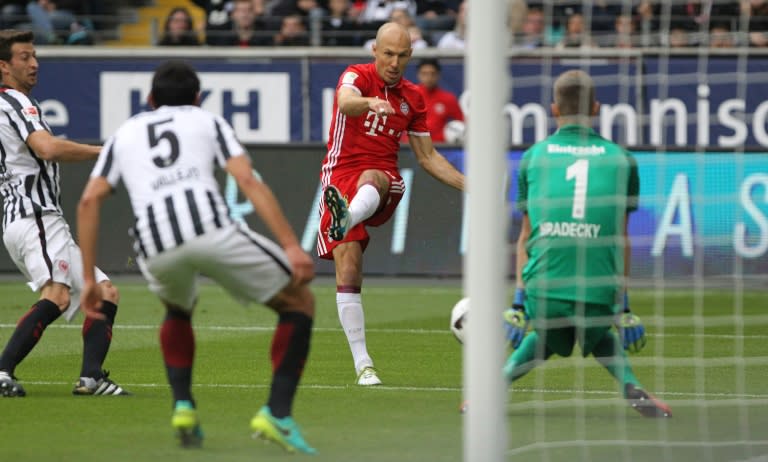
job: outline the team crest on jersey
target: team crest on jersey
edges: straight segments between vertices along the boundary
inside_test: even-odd
[[[23,108],[21,112],[25,119],[26,120],[30,122],[37,121],[39,121],[40,117],[40,115],[36,107],[32,106],[31,107]]]
[[[404,100],[400,105],[400,111],[405,115],[407,115],[409,111],[409,107],[408,105]]]
[[[354,73],[356,72],[349,72],[345,73],[343,78],[342,81],[343,84],[348,84],[352,85],[358,77],[358,74]]]
[[[68,262],[63,260],[59,260],[57,263],[59,270],[65,273],[69,270],[69,264]]]

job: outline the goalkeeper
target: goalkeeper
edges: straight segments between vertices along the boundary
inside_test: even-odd
[[[621,147],[601,137],[591,127],[591,120],[599,108],[592,79],[584,71],[572,70],[560,75],[554,85],[554,103],[550,106],[559,128],[553,135],[531,147],[524,155],[520,164],[517,205],[524,215],[517,245],[517,289],[513,306],[504,313],[507,336],[514,351],[505,363],[504,374],[510,383],[521,377],[541,361],[555,354],[568,357],[577,343],[585,357],[591,353],[620,384],[624,396],[633,408],[646,417],[669,417],[671,413],[668,406],[644,390],[631,368],[624,350],[639,351],[645,344],[644,330],[637,317],[629,311],[624,282],[628,272],[630,248],[627,233],[628,213],[638,208],[639,179],[635,159]],[[618,320],[619,336],[611,327]],[[525,336],[529,321],[533,330]]]

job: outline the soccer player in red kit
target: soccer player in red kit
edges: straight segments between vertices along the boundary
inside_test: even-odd
[[[402,77],[412,53],[410,38],[407,30],[399,24],[390,22],[379,27],[373,48],[374,62],[349,66],[342,74],[338,82],[327,152],[321,171],[321,182],[324,189],[317,248],[319,257],[334,260],[336,273],[338,314],[349,343],[357,375],[357,384],[365,386],[381,384],[365,342],[364,319],[361,296],[363,252],[370,240],[365,226],[378,226],[388,221],[404,193],[404,184],[398,169],[399,140],[404,132],[408,132],[410,145],[420,165],[431,175],[440,181],[459,190],[464,190],[464,177],[434,148],[426,123],[426,109],[423,97],[415,84]]]
[[[427,110],[427,125],[433,142],[441,143],[446,141],[444,132],[446,124],[452,120],[464,121],[464,116],[456,96],[452,93],[439,86],[441,68],[439,62],[432,58],[426,58],[419,62],[417,76],[419,83],[419,87],[424,97]]]

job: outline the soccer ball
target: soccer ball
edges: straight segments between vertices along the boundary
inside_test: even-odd
[[[467,326],[467,315],[469,308],[469,298],[465,297],[458,301],[454,306],[451,313],[450,328],[458,342],[463,344],[465,336],[465,330]]]
[[[459,120],[450,120],[444,127],[444,135],[446,143],[457,144],[463,144],[465,140],[466,126],[464,122]]]

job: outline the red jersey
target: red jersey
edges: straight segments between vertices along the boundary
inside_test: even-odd
[[[337,91],[342,87],[351,88],[366,97],[376,97],[387,100],[395,110],[396,114],[381,116],[371,110],[356,117],[347,116],[339,112],[337,100],[334,100],[334,113],[329,132],[328,150],[321,172],[321,180],[324,185],[329,184],[331,175],[357,173],[370,169],[397,171],[398,154],[400,147],[399,141],[403,133],[419,136],[429,136],[426,121],[426,107],[421,93],[416,85],[403,78],[395,85],[387,85],[378,74],[374,63],[350,65],[341,75],[337,87]]]
[[[447,123],[452,120],[464,121],[464,116],[459,104],[456,96],[452,93],[440,88],[436,88],[429,90],[420,84],[418,87],[423,95],[427,109],[427,125],[433,141],[436,142],[445,142],[444,128]]]

